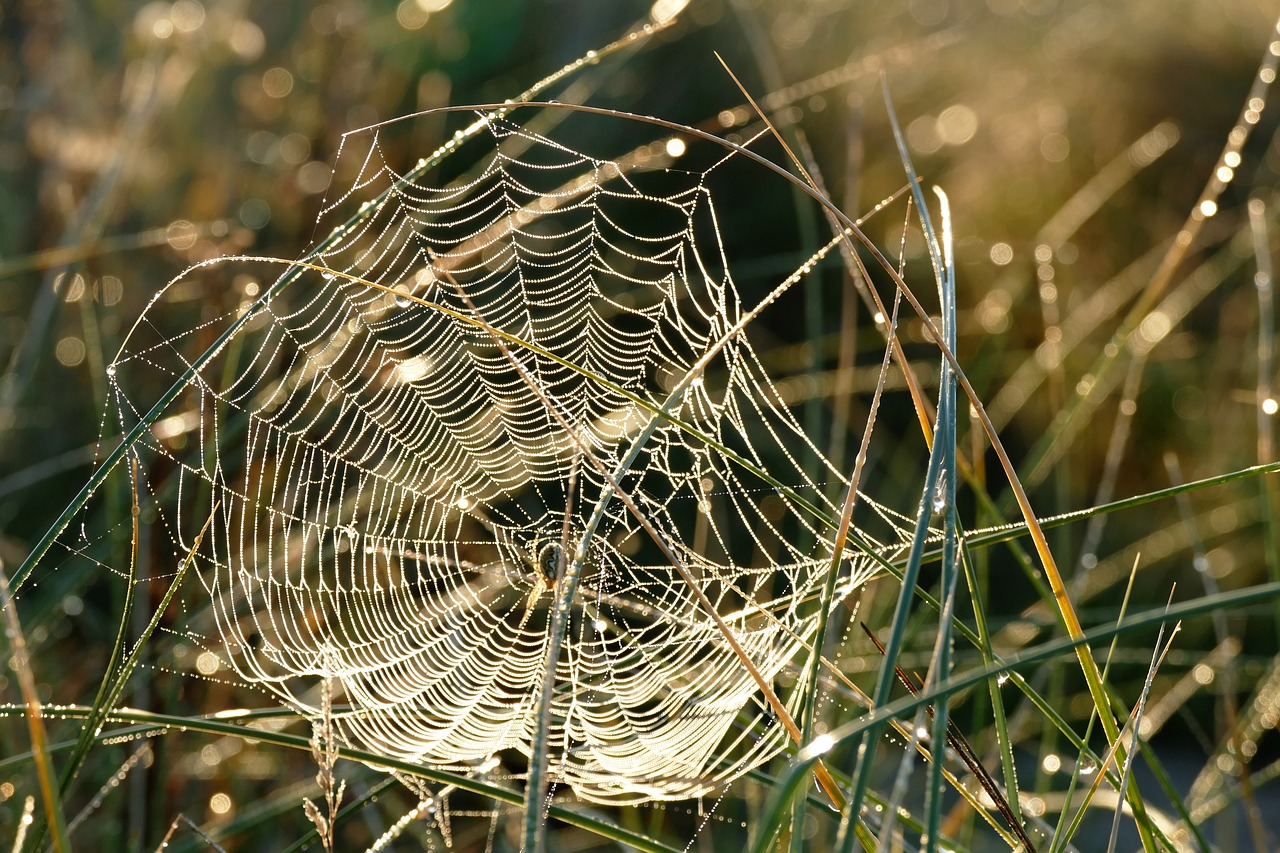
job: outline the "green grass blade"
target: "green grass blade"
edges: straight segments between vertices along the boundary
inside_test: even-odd
[[[1125,633],[1157,625],[1164,621],[1189,620],[1195,617],[1210,615],[1219,608],[1239,608],[1249,604],[1270,603],[1280,598],[1280,584],[1269,583],[1136,613],[1119,623],[1100,626],[1084,632],[1078,639],[1059,638],[996,662],[973,668],[955,675],[946,683],[878,707],[859,718],[832,731],[818,743],[810,744],[798,752],[785,772],[779,776],[777,784],[761,814],[767,816],[786,813],[790,799],[799,790],[798,779],[826,752],[856,743],[868,732],[884,725],[889,719],[910,713],[943,697],[964,691],[1005,673],[1016,679],[1019,670],[1073,653],[1078,644],[1100,642]],[[766,850],[775,827],[765,823],[753,849],[759,851]],[[1040,709],[1060,720],[1060,715],[1047,706]],[[1076,742],[1087,749],[1081,740],[1076,735]]]

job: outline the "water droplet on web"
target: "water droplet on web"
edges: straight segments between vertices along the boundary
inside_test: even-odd
[[[395,298],[396,307],[405,308],[411,306],[411,300],[406,295],[400,295]]]
[[[109,377],[115,377],[117,370],[115,365],[109,365],[105,370],[106,375]]]

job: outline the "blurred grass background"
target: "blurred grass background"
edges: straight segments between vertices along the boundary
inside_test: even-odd
[[[0,558],[12,571],[87,478],[102,425],[105,365],[153,292],[191,263],[233,252],[298,257],[310,243],[343,132],[434,106],[501,101],[649,17],[648,3],[557,0],[405,0],[401,2],[14,2],[0,6],[0,536]],[[656,115],[740,138],[757,123],[711,52],[718,51],[781,127],[805,134],[832,197],[854,216],[904,184],[878,86],[884,73],[921,177],[947,189],[956,215],[961,360],[1020,465],[1079,386],[1215,168],[1274,30],[1273,8],[1259,0],[899,2],[693,0],[679,22],[642,48],[588,70],[571,94],[591,104]],[[1258,301],[1246,203],[1252,196],[1273,210],[1280,162],[1275,113],[1264,109],[1232,179],[1176,283],[1205,265],[1184,316],[1152,343],[1129,399],[1118,386],[1052,464],[1026,475],[1043,516],[1095,503],[1117,412],[1132,419],[1113,494],[1130,496],[1170,486],[1169,453],[1187,481],[1259,463]],[[1171,500],[1116,515],[1090,557],[1083,523],[1050,534],[1061,565],[1100,568],[1080,603],[1095,625],[1113,617],[1130,563],[1142,551],[1141,606],[1162,604],[1175,581],[1188,597],[1205,593],[1199,566],[1223,589],[1267,580],[1266,506],[1249,480],[1191,495],[1192,527]],[[310,777],[306,756],[228,746],[229,739],[170,735],[150,770],[129,775],[130,792],[95,815],[101,833],[152,850],[176,813],[214,826]],[[849,463],[866,402],[842,403],[837,359],[854,317],[860,367],[879,362],[869,318],[847,314],[841,272],[829,266],[824,287],[765,317],[753,335],[821,443]],[[66,573],[25,592],[21,603],[46,702],[88,702],[102,668],[120,600],[105,571]],[[1232,614],[1233,653],[1205,620],[1188,626],[1166,668],[1171,679],[1195,678],[1202,688],[1162,729],[1174,756],[1195,769],[1218,751],[1225,697],[1196,666],[1234,670],[1243,703],[1274,664],[1278,621],[1271,611]],[[802,261],[824,226],[776,180],[721,188],[735,221],[724,237],[732,270],[749,303]],[[866,491],[906,512],[917,498],[923,450],[910,436],[906,404],[889,402]],[[179,331],[238,304],[244,287],[229,269],[193,277],[171,292],[162,316]],[[159,668],[149,698],[173,713],[205,713],[237,704],[235,685],[189,681]],[[746,831],[726,817],[710,845],[696,817],[653,808],[624,819],[711,850]],[[995,616],[1012,626],[1036,593],[1003,553],[991,553]],[[431,116],[394,138],[388,159],[417,160],[470,117]],[[299,808],[240,837],[244,849],[284,849],[307,828]],[[660,136],[617,122],[577,145],[607,158]],[[1135,699],[1151,637],[1132,637],[1115,678]],[[15,827],[29,771],[17,767],[0,789],[0,828]],[[901,205],[867,227],[892,257],[903,239]],[[924,370],[936,361],[916,321],[904,327]],[[0,731],[0,758],[26,749],[18,721]],[[125,759],[119,751],[100,759],[81,801]],[[1052,789],[1052,773],[1031,758],[1023,785]],[[1076,713],[1079,685],[1068,679],[1051,688]],[[921,236],[909,229],[903,247],[908,259],[924,260]],[[1028,754],[1053,754],[1054,740],[1026,734]],[[1224,822],[1223,850],[1247,833],[1240,820]],[[171,668],[203,671],[200,662],[169,651]],[[876,657],[858,644],[847,656],[874,669]],[[933,305],[929,278],[907,276],[923,295]],[[458,843],[484,845],[487,822]],[[384,822],[404,811],[390,791]],[[872,625],[891,596],[863,610]],[[0,678],[5,701],[18,701],[12,680]],[[744,815],[750,796],[716,814]],[[567,830],[559,844],[594,843]],[[374,817],[349,831],[376,835]],[[781,163],[779,148],[766,140],[760,149]],[[1277,750],[1264,740],[1257,763]]]

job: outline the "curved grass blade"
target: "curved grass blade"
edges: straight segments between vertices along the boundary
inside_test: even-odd
[[[48,737],[43,720],[40,701],[24,635],[12,597],[9,580],[0,565],[0,611],[3,615],[4,631],[10,647],[10,665],[18,681],[24,702],[23,712],[27,725],[43,808],[52,836],[52,846],[56,853],[68,853],[71,849],[68,842],[65,818],[55,782],[56,776],[48,746]]]

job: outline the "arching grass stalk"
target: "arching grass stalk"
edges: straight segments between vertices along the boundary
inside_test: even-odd
[[[926,414],[928,407],[902,350],[896,331],[901,292],[896,291],[891,322],[883,325],[886,347],[871,408],[853,473],[844,500],[819,607],[817,640],[811,653],[811,664],[801,688],[803,695],[801,744],[811,741],[817,699],[817,668],[825,640],[831,600],[850,525],[871,433],[891,358],[896,355],[922,427],[927,445],[933,438]],[[802,190],[821,199],[827,198],[811,152],[802,134],[796,134],[796,141],[805,159],[798,157],[782,134],[718,53],[717,59],[807,182],[807,187],[793,183],[793,191]],[[849,240],[849,234],[828,206],[823,209],[841,246],[847,274],[856,282],[865,282],[866,278]],[[801,797],[792,816],[792,851],[798,853],[803,836],[805,801]],[[888,316],[878,294],[865,286],[858,291],[869,297],[882,316]],[[872,840],[856,825],[855,832],[866,848]],[[911,186],[915,200],[919,203],[917,187]],[[812,315],[813,307],[807,299],[808,316]]]

